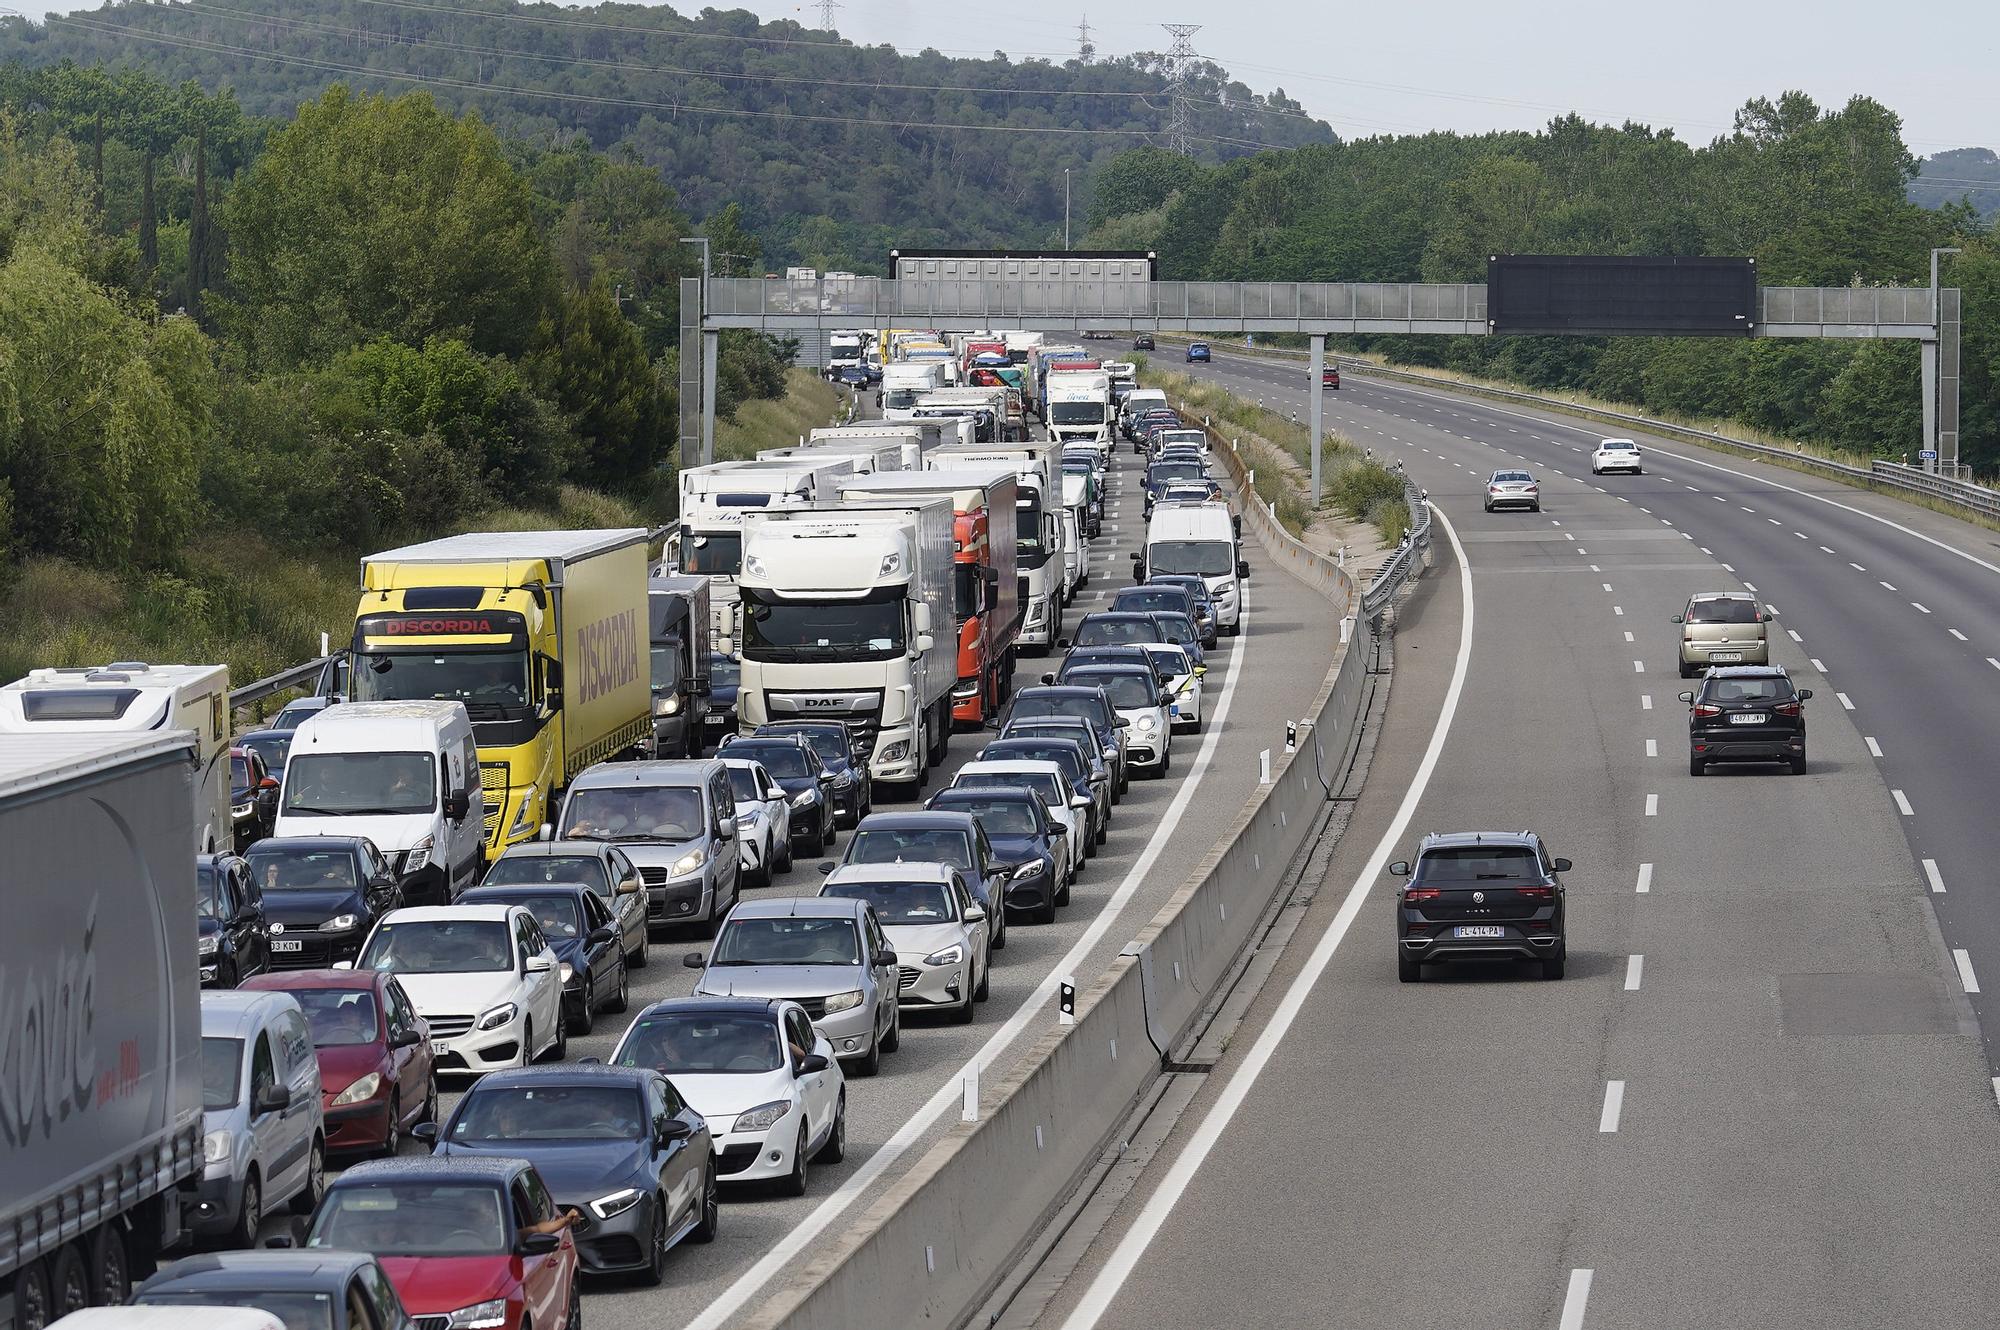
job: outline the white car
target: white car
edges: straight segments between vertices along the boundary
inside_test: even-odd
[[[1624,471],[1633,474],[1643,474],[1641,452],[1636,442],[1628,438],[1608,438],[1602,440],[1592,455],[1591,466],[1593,475],[1597,475],[1612,471]]]
[[[1168,676],[1161,688],[1169,704],[1170,722],[1174,727],[1198,732],[1203,726],[1203,677],[1207,671],[1205,665],[1195,664],[1184,647],[1171,643],[1140,643],[1141,648],[1153,657],[1156,670]]]
[[[1099,687],[1106,693],[1115,712],[1127,722],[1124,734],[1128,759],[1132,765],[1150,769],[1149,774],[1159,779],[1170,772],[1172,737],[1168,699],[1155,672],[1135,663],[1083,663],[1067,670],[1057,677],[1061,684]]]
[[[741,866],[749,885],[769,886],[777,873],[788,872],[792,866],[790,799],[759,761],[747,759],[723,757],[723,762],[729,772],[738,823],[738,841]]]
[[[793,1001],[758,997],[694,997],[660,1001],[642,1011],[620,1039],[609,1060],[615,1066],[651,1068],[667,1074],[676,1090],[708,1122],[720,1181],[728,1183],[774,1181],[789,1195],[804,1195],[809,1163],[837,1163],[844,1157],[847,1131],[845,1079],[830,1041],[816,1032],[804,1010]]]
[[[986,1001],[990,987],[991,927],[988,916],[956,869],[949,864],[913,862],[890,864],[860,864],[838,867],[826,880],[819,894],[868,901],[899,959],[899,1004],[905,1007],[949,1010],[957,1024],[971,1023],[976,1003]]]
[[[952,788],[976,788],[998,786],[1027,789],[1041,796],[1055,820],[1065,828],[1064,840],[1071,853],[1065,881],[1073,881],[1088,851],[1088,815],[1092,799],[1074,791],[1064,770],[1054,762],[1022,759],[975,761],[964,764],[954,776]]]
[[[405,908],[391,911],[378,922],[351,968],[371,969],[395,975],[430,1031],[438,1074],[481,1073],[498,1068],[524,1067],[547,1053],[560,1061],[567,1049],[562,1000],[563,986],[558,961],[533,913],[522,905],[472,904]]]

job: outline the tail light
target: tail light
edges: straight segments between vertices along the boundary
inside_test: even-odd
[[[1773,709],[1777,714],[1789,717],[1797,717],[1801,711],[1801,705],[1796,699],[1788,702],[1778,703]]]
[[[1722,710],[1721,706],[1705,703],[1696,703],[1693,707],[1694,716],[1705,718],[1713,718],[1719,716]]]
[[[1758,609],[1753,609],[1753,623],[1760,623],[1764,622],[1764,616],[1762,610]]]
[[[1525,899],[1543,901],[1552,900],[1554,892],[1553,887],[1548,885],[1529,885],[1516,888],[1517,894]]]
[[[1435,888],[1411,888],[1404,891],[1404,904],[1415,904],[1434,901],[1440,897],[1441,891]]]

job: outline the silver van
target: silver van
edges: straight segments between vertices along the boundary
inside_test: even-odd
[[[197,1236],[223,1239],[231,1246],[252,1247],[264,1214],[289,1202],[294,1213],[307,1215],[317,1205],[325,1186],[325,1134],[318,1060],[306,1020],[295,997],[285,992],[232,990],[201,993],[205,1165],[192,1225]]]
[[[728,769],[720,759],[707,759],[600,763],[586,770],[571,784],[557,828],[543,828],[543,836],[568,841],[597,841],[615,844],[636,865],[645,886],[649,927],[699,923],[711,934],[739,897],[740,861],[736,812]]]

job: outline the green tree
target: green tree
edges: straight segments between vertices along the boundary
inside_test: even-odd
[[[608,284],[601,276],[584,289],[566,291],[539,347],[528,357],[527,370],[530,381],[565,412],[579,444],[573,472],[582,483],[610,489],[628,489],[645,481],[652,469],[666,458],[675,437],[675,422],[636,329],[620,313]]]

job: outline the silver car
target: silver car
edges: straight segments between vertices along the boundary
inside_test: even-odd
[[[1743,593],[1723,592],[1692,594],[1683,612],[1672,617],[1681,630],[1678,660],[1680,677],[1697,676],[1712,665],[1769,664],[1768,628],[1761,607],[1755,597]]]
[[[203,1078],[204,1167],[192,1219],[194,1234],[244,1248],[254,1245],[264,1215],[287,1202],[298,1215],[312,1212],[325,1187],[325,1127],[318,1061],[302,1009],[293,995],[279,991],[207,991],[200,995]]]
[[[1523,508],[1533,512],[1541,512],[1539,484],[1529,471],[1517,467],[1493,471],[1486,488],[1484,502],[1484,512],[1491,513],[1502,507]]]
[[[821,897],[867,901],[899,954],[899,1001],[903,1006],[946,1010],[957,1024],[972,1022],[976,1006],[990,995],[991,933],[988,914],[958,871],[947,863],[912,862],[838,867],[822,886]]]
[[[610,842],[618,846],[637,867],[646,888],[649,925],[700,924],[712,931],[738,899],[741,869],[734,801],[728,770],[719,759],[669,761],[603,762],[588,769],[575,780],[564,802],[556,839]]]
[[[856,1073],[867,1077],[878,1072],[882,1053],[895,1051],[901,1039],[898,1011],[899,963],[872,908],[865,901],[808,897],[745,901],[730,912],[708,957],[690,952],[683,964],[702,971],[694,996],[783,998],[798,1003],[843,1061],[853,1063]]]

